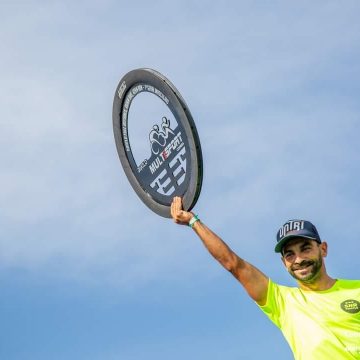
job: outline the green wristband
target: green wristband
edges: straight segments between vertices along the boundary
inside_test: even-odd
[[[194,225],[197,221],[200,221],[200,218],[199,220],[198,215],[194,215],[191,219],[188,224],[192,229]]]

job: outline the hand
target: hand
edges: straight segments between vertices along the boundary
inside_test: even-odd
[[[171,215],[175,223],[183,225],[188,225],[190,220],[194,215],[193,213],[189,212],[183,210],[181,197],[174,197],[171,206]]]

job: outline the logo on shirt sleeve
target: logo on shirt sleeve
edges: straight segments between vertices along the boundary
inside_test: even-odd
[[[343,301],[340,305],[343,311],[353,314],[360,312],[360,302],[356,300],[350,299]]]

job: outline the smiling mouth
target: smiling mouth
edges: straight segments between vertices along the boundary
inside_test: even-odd
[[[301,271],[306,269],[313,265],[312,263],[310,264],[305,265],[307,266],[298,267],[300,268],[293,269],[293,271]]]

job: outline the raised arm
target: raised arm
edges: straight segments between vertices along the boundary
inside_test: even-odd
[[[268,283],[268,278],[258,269],[246,261],[240,258],[237,254],[233,252],[227,244],[218,236],[204,224],[200,221],[196,221],[193,226],[193,229],[202,241],[205,246],[212,256],[241,283],[251,298],[256,301],[259,305],[264,305],[266,302]],[[174,197],[171,207],[171,214],[174,221],[178,224],[187,225],[194,215],[193,213],[182,210],[182,199],[179,197]]]

